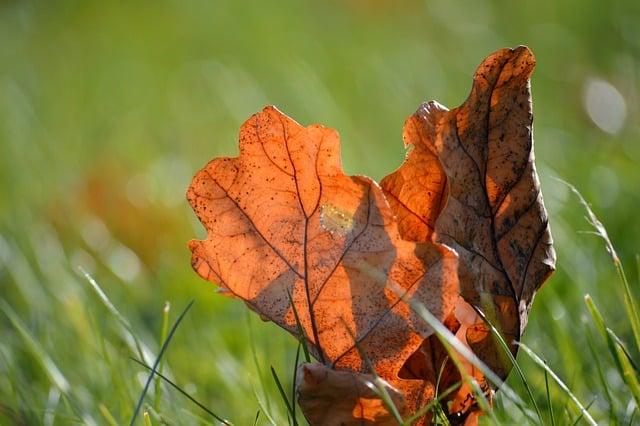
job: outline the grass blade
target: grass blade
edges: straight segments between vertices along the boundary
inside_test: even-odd
[[[24,341],[28,350],[44,371],[51,382],[60,392],[62,396],[62,400],[67,404],[69,409],[76,414],[79,418],[88,423],[96,423],[88,414],[83,413],[76,400],[72,398],[72,389],[68,381],[51,357],[46,352],[39,343],[33,336],[26,326],[11,307],[4,299],[0,299],[0,310],[2,310]]]
[[[607,339],[606,325],[605,324],[604,319],[601,314],[590,295],[588,293],[584,298],[585,303],[590,314],[593,319],[595,324],[598,331],[605,340]]]
[[[226,425],[231,425],[230,421],[223,418],[205,406],[194,398],[179,386],[168,378],[158,371],[157,370],[154,374],[164,381],[169,385],[180,393],[204,411],[220,422]],[[153,372],[153,368],[138,360],[134,358],[129,358],[133,361],[145,368],[151,372]]]
[[[298,330],[299,337],[298,338],[302,346],[305,358],[306,363],[312,362],[308,348],[308,342],[302,327],[297,310],[293,302],[292,297],[288,289],[287,288],[287,293],[294,315],[296,322],[296,326]]]
[[[565,392],[578,408],[584,416],[584,417],[592,426],[597,426],[597,424],[587,410],[578,399],[571,391],[568,387],[555,373],[541,358],[526,345],[520,342],[517,342],[518,346],[524,350],[531,358],[534,362],[544,369],[556,382],[561,389]]]
[[[42,422],[44,426],[53,426],[55,422],[56,413],[59,405],[61,393],[57,387],[52,386],[49,390],[46,407]]]
[[[555,420],[554,415],[553,407],[550,395],[547,370],[546,369],[544,370],[545,386],[548,407],[550,416],[550,421],[552,426],[555,426],[556,424]]]
[[[288,413],[292,416],[293,424],[297,426],[297,421],[295,417],[295,413],[287,397],[283,387],[281,383],[273,366],[270,366],[270,369],[280,394],[286,406]]]
[[[445,336],[436,333],[436,335],[447,351],[452,361],[456,366],[462,377],[464,382],[468,383],[471,387],[475,395],[475,399],[483,412],[487,413],[495,424],[501,424],[491,409],[491,405],[487,399],[485,394],[482,390],[477,382],[467,371],[467,370],[459,358],[459,354],[455,351]]]
[[[517,406],[528,419],[534,422],[537,420],[525,407],[525,405],[521,398],[480,359],[468,348],[461,343],[422,303],[410,298],[408,301],[412,309],[434,330],[436,334],[441,335],[455,351],[461,355],[481,371],[488,380],[501,389],[501,392]]]
[[[608,334],[612,339],[620,348],[626,356],[627,360],[636,372],[636,373],[640,373],[640,369],[631,356],[625,344],[611,329],[607,327],[606,330]]]
[[[581,412],[572,424],[572,426],[576,426],[580,420],[581,420],[584,415],[585,412]],[[587,410],[590,408],[595,401],[595,399],[594,399],[584,408]]]
[[[297,374],[297,370],[299,363],[299,359],[301,347],[300,341],[297,347],[295,360],[294,365],[292,384],[292,398],[293,418],[296,419],[296,390]]]
[[[143,415],[145,426],[152,426],[152,424],[150,416],[148,411],[146,409],[143,413]]]
[[[130,422],[130,426],[134,425],[137,416],[140,410],[145,397],[151,382],[154,376],[157,371],[158,365],[168,346],[171,341],[176,330],[185,316],[194,304],[194,300],[192,300],[182,312],[170,330],[166,340],[164,341],[159,353],[156,358],[152,367],[151,373],[148,378],[135,408]]]
[[[640,352],[640,317],[638,314],[638,309],[624,270],[620,259],[616,257],[614,261],[619,277],[623,284],[625,308],[626,309],[628,318],[634,335],[636,346],[636,350]]]
[[[555,178],[559,181],[565,184],[577,196],[587,213],[587,221],[592,225],[595,230],[596,235],[602,238],[605,243],[606,248],[612,259],[618,275],[622,283],[624,292],[624,302],[625,308],[635,340],[637,350],[640,351],[640,317],[638,309],[621,262],[604,226],[599,220],[592,210],[590,206],[579,191],[571,184],[565,181]]]
[[[425,415],[431,410],[435,408],[439,405],[442,400],[452,393],[456,391],[461,384],[461,382],[457,382],[450,386],[443,392],[427,404],[419,409],[417,412],[404,422],[405,425],[411,425],[419,419]]]
[[[636,405],[640,406],[640,385],[638,381],[638,370],[630,355],[626,349],[623,343],[613,331],[607,327],[601,314],[593,301],[588,294],[585,298],[585,302],[598,330],[603,336],[612,355],[619,373],[636,401]]]
[[[266,380],[259,362],[255,342],[251,313],[247,310],[247,326],[249,337],[249,342],[252,358],[263,394],[263,398],[258,398],[257,390],[253,384],[253,388],[254,394],[258,400],[260,406],[264,412],[265,416],[271,421],[274,420],[270,414],[271,412],[270,399],[268,398],[264,399],[264,391],[268,388]]]
[[[473,306],[474,309],[478,314],[489,326],[493,334],[498,341],[502,349],[507,356],[513,366],[516,370],[523,384],[542,426],[545,422],[532,391],[522,369],[515,358],[501,334],[487,317],[477,306]]]
[[[417,314],[434,330],[436,334],[444,337],[456,351],[482,372],[489,381],[501,388],[503,395],[513,401],[526,417],[535,422],[536,418],[527,410],[521,398],[483,362],[468,348],[461,343],[423,304],[411,297],[407,297],[406,290],[393,281],[389,282],[388,276],[372,265],[362,264],[361,269],[369,274],[371,278],[381,283],[385,283],[396,295],[404,300],[411,308]]]
[[[101,402],[98,406],[99,410],[103,416],[105,420],[109,426],[118,426],[118,423],[113,416],[106,406],[102,403]]]
[[[81,267],[78,267],[79,271],[89,283],[96,294],[105,307],[106,307],[131,336],[134,342],[135,348],[141,360],[146,361],[141,343],[135,334],[129,322],[117,309],[114,304],[113,304],[94,278],[85,270]]]
[[[617,342],[614,344],[617,358],[617,363],[619,364],[620,372],[624,381],[627,385],[636,402],[636,406],[640,408],[640,385],[638,376],[629,359],[627,353],[622,345]],[[611,334],[613,334],[612,330],[606,329]]]
[[[166,340],[168,332],[169,326],[169,321],[170,303],[166,301],[162,311],[163,321],[161,331],[160,340],[160,344]],[[155,383],[155,399],[154,406],[156,411],[159,412],[160,410],[161,396],[162,389],[160,376],[157,376]],[[159,373],[162,373],[164,369],[164,359],[162,359],[158,369]]]
[[[70,385],[66,378],[54,362],[31,334],[26,326],[11,307],[8,305],[4,299],[0,299],[0,307],[11,323],[18,332],[26,344],[28,349],[47,375],[49,379],[63,394],[68,395],[70,389]]]
[[[215,426],[217,425],[199,415],[193,413],[189,411],[182,407],[181,412],[182,412],[186,415],[196,420],[197,420],[197,425],[200,426]],[[172,423],[166,422],[161,422],[161,425],[169,426],[173,424]],[[177,423],[180,424],[185,424],[183,423]]]
[[[602,368],[602,365],[600,361],[600,357],[595,347],[594,339],[590,329],[585,326],[585,332],[587,340],[588,345],[597,370],[599,379],[601,383],[604,393],[605,398],[609,405],[609,418],[610,424],[617,424],[617,418],[615,414],[615,408],[614,401],[611,395],[605,374]]]
[[[252,389],[255,397],[257,401],[260,408],[257,413],[259,413],[263,412],[269,423],[274,426],[277,426],[277,424],[269,412],[266,408],[264,403],[262,399],[258,394],[257,390],[253,384]],[[256,417],[256,421],[257,423],[257,418],[258,414]]]

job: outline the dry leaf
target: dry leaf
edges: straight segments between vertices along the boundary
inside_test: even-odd
[[[402,166],[394,172],[382,179],[380,183],[391,207],[396,214],[399,225],[399,231],[404,239],[412,241],[430,241],[438,216],[446,203],[447,197],[446,175],[429,140],[435,132],[434,125],[430,118],[436,114],[430,114],[430,109],[440,107],[436,102],[424,105],[404,122],[403,139],[405,147],[411,148]]]
[[[335,131],[316,125],[304,128],[271,106],[249,119],[240,130],[240,157],[215,159],[196,175],[188,192],[188,199],[208,232],[207,240],[190,242],[193,268],[204,278],[217,284],[227,292],[242,299],[265,318],[296,334],[296,322],[287,292],[291,294],[305,334],[317,359],[339,369],[365,373],[366,367],[353,339],[380,375],[405,395],[407,406],[412,408],[433,397],[433,388],[420,381],[398,379],[398,373],[406,360],[432,331],[388,285],[391,281],[405,290],[405,296],[417,298],[442,321],[451,315],[459,292],[456,254],[444,246],[430,242],[416,243],[401,239],[394,217],[379,186],[368,178],[345,176],[341,169],[338,137]]]
[[[555,255],[534,162],[532,130],[532,110],[529,78],[535,65],[534,56],[525,46],[514,49],[503,49],[487,57],[476,71],[470,96],[463,105],[450,111],[434,101],[422,105],[406,122],[404,132],[405,144],[414,147],[401,167],[383,180],[381,184],[401,223],[412,223],[408,230],[400,227],[404,238],[416,241],[432,240],[446,244],[456,250],[460,257],[460,278],[464,300],[459,305],[471,304],[481,309],[501,332],[508,343],[519,339],[526,326],[528,313],[536,291],[555,269]],[[463,330],[453,330],[499,375],[506,378],[511,366],[480,317],[461,305],[458,321],[463,325]],[[463,392],[456,396],[453,410],[466,411]],[[516,346],[510,347],[515,355]]]
[[[487,327],[471,306],[481,308],[510,342],[521,337],[535,292],[554,269],[555,257],[533,160],[529,79],[535,62],[528,48],[502,49],[489,57],[478,67],[470,96],[462,106],[450,111],[435,102],[425,104],[404,124],[404,143],[413,147],[402,166],[382,181],[383,190],[366,177],[347,177],[341,170],[338,134],[317,124],[304,128],[271,106],[250,118],[240,129],[240,157],[215,159],[196,175],[188,191],[188,199],[207,231],[207,240],[190,242],[193,268],[204,278],[217,284],[224,293],[242,299],[263,317],[297,335],[298,329],[291,301],[298,312],[303,333],[320,365],[305,365],[298,388],[301,407],[312,424],[379,422],[391,419],[382,402],[363,390],[367,370],[363,356],[370,360],[378,375],[386,380],[408,414],[432,399],[440,367],[446,362],[440,385],[455,384],[461,378],[432,332],[393,288],[401,287],[407,297],[416,298],[503,378],[509,370]],[[474,401],[466,384],[450,398],[450,414],[468,425],[477,419]],[[490,392],[483,376],[468,363],[467,370]]]
[[[298,393],[298,400],[310,425],[329,425],[360,426],[365,425],[396,426],[397,422],[373,389],[374,376],[364,374],[355,374],[349,371],[341,371],[332,369],[318,363],[312,364],[302,364],[298,367],[296,388]],[[406,413],[403,395],[383,381],[377,386],[384,386],[395,406],[402,415]]]

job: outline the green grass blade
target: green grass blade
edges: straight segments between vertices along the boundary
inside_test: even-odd
[[[494,424],[501,424],[495,416],[491,408],[491,406],[484,393],[475,379],[469,375],[465,367],[458,357],[458,353],[454,350],[448,339],[443,335],[436,333],[436,335],[447,351],[451,359],[456,366],[462,377],[464,382],[468,383],[471,387],[475,395],[475,399],[483,412],[490,416]]]
[[[146,361],[142,347],[140,342],[127,319],[118,311],[114,304],[113,304],[94,278],[86,271],[82,267],[78,267],[79,271],[89,283],[100,300],[107,309],[118,321],[130,335],[134,342],[135,348],[141,360]]]
[[[0,307],[13,326],[18,332],[26,344],[29,351],[42,368],[51,381],[63,394],[68,395],[70,388],[70,384],[56,364],[31,334],[26,326],[21,320],[12,308],[8,305],[4,299],[0,299]]]
[[[255,340],[252,321],[251,313],[247,310],[247,326],[249,337],[249,344],[251,351],[252,358],[260,384],[263,392],[268,388],[267,386],[266,379],[264,375],[259,361],[257,352],[255,344]],[[266,400],[258,399],[258,403],[264,403],[264,406],[261,405],[265,415],[268,419],[273,420],[270,414],[271,411],[270,400],[268,397]],[[257,390],[254,385],[254,393],[257,398]]]
[[[576,418],[574,422],[573,421],[572,426],[576,426],[583,417],[585,413],[585,411],[582,411]],[[593,399],[590,403],[586,405],[585,410],[588,410],[592,405],[595,401],[595,399]]]
[[[146,409],[143,413],[143,415],[145,426],[153,426],[151,420],[149,413]]]
[[[438,372],[438,375],[436,380],[435,391],[435,395],[438,396],[439,392],[440,385],[442,377],[443,374],[446,367],[447,362],[449,359],[448,355],[442,363]]]
[[[4,299],[0,299],[0,310],[2,310],[25,343],[28,350],[41,367],[51,382],[61,393],[63,402],[67,404],[69,409],[82,420],[88,422],[95,422],[88,414],[83,412],[71,394],[72,389],[68,381],[57,365],[32,335],[26,326],[11,307]]]
[[[373,265],[363,264],[361,269],[369,274],[372,279],[385,284],[399,297],[409,304],[412,310],[418,314],[437,334],[443,336],[451,345],[455,350],[480,370],[489,381],[501,388],[503,394],[517,405],[526,417],[535,422],[536,418],[527,410],[521,398],[483,362],[468,348],[461,343],[423,304],[411,297],[407,297],[406,291],[396,283],[392,282],[388,282],[388,276]]]
[[[551,399],[548,380],[548,374],[546,370],[547,369],[544,370],[545,386],[548,409],[549,409],[550,421],[551,425],[554,426],[556,425],[554,414],[553,405]]]
[[[220,422],[226,425],[231,425],[230,421],[225,419],[218,415],[214,412],[198,401],[188,393],[175,383],[171,380],[158,371],[157,370],[154,374],[164,381],[169,385],[180,393],[185,397],[204,411]],[[140,361],[134,358],[129,358],[151,372],[153,372],[153,368]]]
[[[609,420],[610,424],[617,424],[617,418],[615,414],[615,407],[614,400],[610,392],[608,383],[600,361],[600,356],[596,350],[593,336],[589,328],[585,326],[585,332],[588,344],[592,357],[596,366],[596,370],[606,399],[609,405]]]
[[[103,416],[105,420],[109,426],[118,426],[118,422],[116,421],[114,417],[108,409],[102,402],[98,406],[99,410]]]
[[[636,350],[640,352],[640,317],[638,314],[638,309],[621,262],[618,258],[617,262],[614,260],[619,277],[623,283],[625,308],[626,309],[628,318],[634,335],[636,346]]]
[[[295,417],[295,413],[287,397],[283,387],[275,370],[271,365],[270,369],[275,382],[281,397],[284,402],[288,412],[291,416],[294,426],[297,426],[297,421]]]
[[[61,392],[59,390],[56,386],[52,386],[49,390],[46,407],[42,422],[43,426],[53,426],[55,422],[56,415],[59,405]]]
[[[199,426],[216,426],[216,423],[213,423],[207,419],[201,416],[191,412],[183,408],[180,410],[186,415],[196,420],[199,423],[195,423]],[[167,425],[171,425],[168,423],[162,423],[160,424]]]
[[[629,361],[635,370],[639,371],[637,366],[621,340],[612,330],[607,327],[601,314],[595,303],[589,295],[585,295],[584,299],[588,309],[595,323],[596,327],[603,338],[607,343],[611,353],[615,360],[617,351],[616,344],[620,346],[625,353]]]
[[[517,343],[532,360],[546,371],[554,380],[558,385],[569,397],[578,408],[584,416],[584,417],[591,425],[595,426],[598,425],[583,405],[567,386],[555,373],[541,358],[526,345],[523,343],[519,342]]]
[[[257,401],[260,408],[257,413],[264,413],[264,415],[267,419],[270,424],[274,426],[278,426],[278,425],[273,418],[269,412],[266,408],[264,402],[263,402],[261,397],[258,395],[257,390],[253,384],[252,389],[255,397]],[[257,423],[257,419],[258,415],[256,415],[256,420],[255,420]]]
[[[637,350],[640,351],[640,317],[637,305],[629,284],[622,264],[604,226],[596,216],[588,203],[577,189],[569,183],[560,179],[556,179],[569,187],[572,192],[577,196],[587,213],[587,219],[595,230],[596,235],[600,236],[605,243],[606,248],[612,259],[618,275],[622,283],[624,292],[624,303],[627,316],[631,326],[635,341]]]
[[[614,359],[616,367],[623,380],[636,400],[640,407],[640,402],[637,397],[640,396],[640,389],[638,385],[638,370],[630,355],[626,349],[623,343],[615,333],[610,329],[606,325],[603,318],[593,301],[588,294],[585,298],[585,302],[598,330],[606,342],[610,352]]]
[[[299,341],[298,343],[294,365],[292,384],[292,398],[293,418],[296,419],[296,391],[297,373],[301,348],[302,345]]]
[[[137,415],[139,412],[151,382],[157,370],[160,361],[171,341],[175,332],[185,316],[194,304],[193,299],[182,312],[170,330],[166,340],[164,342],[153,364],[151,373],[148,378],[135,408],[130,422],[130,426],[134,425]]]
[[[606,329],[607,333],[611,338],[620,348],[626,356],[627,360],[636,372],[636,373],[640,373],[640,370],[638,366],[631,356],[625,344],[611,329],[607,327]]]
[[[302,346],[305,358],[306,363],[312,362],[308,348],[308,342],[302,327],[297,310],[293,302],[292,297],[289,291],[287,289],[287,294],[293,311],[296,322],[296,326],[298,331],[298,339]]]
[[[457,390],[461,384],[461,382],[457,382],[445,389],[445,390],[435,398],[424,406],[420,408],[417,412],[404,422],[405,425],[410,425],[412,424],[425,415],[431,410],[435,408],[439,405],[441,401],[449,395]]]
[[[617,359],[622,377],[634,398],[636,402],[636,406],[640,408],[640,386],[638,374],[630,362],[627,353],[622,345],[616,342],[615,347]],[[612,330],[606,329],[611,334],[613,334]]]
[[[166,340],[168,332],[169,327],[169,323],[170,303],[166,301],[162,311],[162,315],[163,319],[159,343],[161,344]],[[155,399],[154,406],[156,411],[160,413],[161,395],[162,391],[161,380],[160,376],[158,376],[155,381]],[[164,369],[164,359],[162,359],[157,372],[162,373]]]
[[[477,368],[481,371],[488,380],[501,389],[501,392],[516,405],[529,420],[536,422],[537,420],[530,412],[520,397],[502,380],[481,360],[468,348],[461,343],[423,304],[413,299],[408,300],[413,310],[439,335],[443,336],[446,340],[455,350],[458,353],[464,357]]]
[[[531,402],[538,417],[541,425],[545,424],[544,419],[531,389],[523,371],[501,334],[484,313],[477,306],[473,306],[474,309],[483,320],[489,325],[490,329],[494,336],[498,341],[502,349],[507,356],[513,366],[516,370],[520,379],[523,384]]]
[[[441,399],[440,390],[440,386],[442,377],[444,373],[445,368],[447,367],[447,363],[450,358],[447,356],[442,364],[441,364],[436,381],[435,392],[435,399]],[[445,415],[444,410],[441,405],[442,404],[437,404],[433,409],[433,413],[434,419],[439,419],[435,421],[442,420],[448,422]],[[458,387],[462,384],[458,383]]]
[[[595,324],[598,331],[604,339],[607,339],[606,326],[603,318],[601,314],[590,295],[588,294],[584,296],[584,300],[590,314],[593,319]]]

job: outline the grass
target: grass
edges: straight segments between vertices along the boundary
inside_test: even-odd
[[[266,2],[143,0],[138,2],[62,0],[58,2],[0,1],[0,372],[0,424],[123,424],[130,421],[152,367],[181,308],[195,300],[161,359],[161,377],[149,388],[135,424],[220,424],[213,414],[236,424],[287,424],[292,416],[270,371],[272,367],[291,406],[291,390],[299,343],[274,326],[261,321],[237,301],[219,295],[191,271],[186,241],[203,232],[183,198],[190,178],[210,157],[235,154],[239,123],[267,104],[273,104],[303,123],[322,123],[341,131],[345,170],[379,179],[402,161],[401,123],[423,100],[436,99],[453,108],[468,94],[471,72],[485,55],[501,47],[529,44],[539,62],[533,75],[536,157],[558,256],[558,271],[537,295],[523,342],[545,365],[520,350],[517,368],[506,383],[517,398],[498,392],[492,419],[485,415],[482,423],[536,423],[536,404],[546,424],[587,424],[588,418],[553,377],[557,377],[597,423],[632,424],[640,421],[637,372],[640,361],[638,310],[638,240],[640,128],[637,88],[640,77],[640,7],[633,1],[504,2],[484,0],[463,5],[439,0],[310,2],[289,0]],[[615,86],[626,106],[621,129],[602,131],[584,99],[593,79]],[[550,177],[560,176],[579,187],[608,230],[603,248],[603,231],[584,222],[585,210],[569,188]],[[297,408],[297,422],[305,424]]]

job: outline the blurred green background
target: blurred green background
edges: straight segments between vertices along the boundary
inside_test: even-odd
[[[640,1],[553,1],[336,1],[22,1],[0,0],[0,295],[4,313],[0,313],[0,424],[127,423],[146,375],[132,360],[131,339],[77,270],[80,265],[92,275],[152,354],[158,351],[164,301],[170,301],[172,321],[191,298],[197,300],[167,352],[165,372],[207,406],[239,424],[250,424],[261,405],[260,424],[286,422],[286,413],[268,369],[273,364],[284,382],[290,383],[296,342],[275,326],[263,323],[239,302],[223,298],[191,271],[186,241],[204,233],[183,197],[191,176],[213,156],[235,155],[239,124],[269,103],[304,124],[321,123],[340,131],[345,171],[379,179],[401,163],[404,153],[401,141],[402,122],[423,101],[434,99],[453,108],[467,97],[474,68],[495,49],[527,44],[539,63],[532,78],[536,158],[558,253],[558,271],[537,297],[524,341],[539,352],[599,419],[614,410],[628,420],[635,407],[623,393],[611,408],[586,345],[583,295],[590,292],[619,335],[632,341],[613,267],[599,238],[579,232],[590,229],[574,196],[552,177],[567,179],[580,189],[606,225],[637,290],[635,255],[640,249],[640,139]],[[161,419],[173,424],[204,424],[206,414],[167,387],[155,402],[153,388],[148,400],[154,423]],[[596,342],[596,351],[602,350],[604,379],[614,390],[622,381],[604,353],[604,342]],[[521,354],[519,358],[540,395],[544,394],[544,375]],[[557,411],[564,413],[567,397],[551,387]],[[507,420],[510,412],[498,397],[497,408]]]

